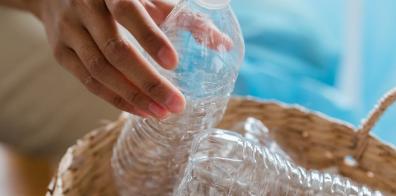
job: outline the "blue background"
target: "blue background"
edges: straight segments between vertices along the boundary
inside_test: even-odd
[[[265,99],[277,100],[288,103],[298,104],[308,108],[351,123],[356,126],[365,118],[374,105],[387,91],[396,86],[396,1],[390,0],[361,0],[361,8],[360,51],[361,55],[359,69],[349,74],[359,74],[359,84],[355,86],[358,99],[351,101],[347,94],[341,90],[338,81],[342,71],[341,66],[347,51],[347,44],[345,36],[347,25],[355,25],[346,22],[348,9],[345,0],[266,0],[233,0],[232,5],[241,25],[245,40],[246,48],[246,58],[236,85],[235,94],[240,95],[249,95]],[[373,133],[385,141],[396,144],[396,107],[392,107],[375,127]]]

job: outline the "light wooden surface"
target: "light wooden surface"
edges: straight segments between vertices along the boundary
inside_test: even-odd
[[[45,195],[46,190],[51,177],[53,172],[53,166],[52,162],[44,158],[27,156],[12,150],[6,146],[0,144],[0,191],[1,195],[8,196],[40,196]]]

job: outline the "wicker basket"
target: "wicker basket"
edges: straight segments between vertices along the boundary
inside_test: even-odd
[[[383,98],[358,130],[349,125],[317,113],[310,112],[300,107],[290,106],[272,102],[264,102],[243,98],[232,98],[225,115],[218,127],[228,129],[235,121],[239,121],[251,116],[261,120],[270,128],[271,134],[277,141],[291,156],[296,162],[307,168],[321,169],[335,166],[341,174],[352,179],[396,196],[396,151],[390,146],[370,136],[369,132],[382,114],[396,99],[396,90],[393,90]],[[125,120],[125,115],[121,115],[119,120],[92,132],[78,141],[74,146],[70,147],[62,159],[56,175],[49,186],[48,195],[117,195],[113,182],[110,161],[113,146]],[[354,157],[357,164],[349,164],[347,157]]]

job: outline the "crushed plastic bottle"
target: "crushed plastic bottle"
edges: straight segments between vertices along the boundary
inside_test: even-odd
[[[232,126],[231,130],[236,131],[242,133],[244,133],[244,137],[252,142],[267,148],[268,149],[272,152],[276,153],[282,156],[286,159],[290,161],[292,161],[292,160],[286,152],[282,149],[271,135],[269,130],[265,124],[261,121],[253,117],[248,117],[245,121],[237,122]]]
[[[189,162],[186,168],[184,176],[177,189],[175,189],[174,196],[193,196],[197,195],[220,196],[225,196],[282,195],[299,195],[303,196],[308,195],[319,195],[323,196],[332,195],[353,195],[360,196],[383,195],[378,191],[372,190],[365,186],[359,185],[346,178],[336,175],[314,170],[310,171],[298,166],[266,148],[255,144],[240,135],[236,133],[217,129],[211,129],[208,131],[199,133],[195,137],[192,146]]]
[[[177,5],[167,18],[161,28],[168,37],[179,54],[179,63],[175,70],[165,70],[147,55],[148,60],[155,66],[158,72],[172,83],[184,94],[187,104],[183,113],[172,115],[161,121],[151,118],[141,118],[130,115],[113,150],[112,165],[117,186],[121,195],[167,195],[171,194],[180,174],[184,171],[193,134],[214,126],[221,119],[238,74],[239,67],[242,63],[244,52],[244,45],[239,25],[229,5],[229,0],[184,0]]]

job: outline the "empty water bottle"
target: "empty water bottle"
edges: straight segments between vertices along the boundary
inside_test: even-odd
[[[168,37],[179,54],[179,63],[176,69],[171,71],[163,69],[148,56],[148,60],[156,67],[157,71],[172,83],[184,94],[187,104],[183,113],[172,115],[162,121],[151,118],[141,118],[130,115],[113,150],[112,165],[119,191],[121,195],[167,195],[171,194],[179,173],[184,171],[184,167],[187,161],[193,134],[213,126],[221,119],[238,73],[239,67],[243,60],[244,46],[239,25],[229,5],[229,0],[184,0],[177,5],[167,18],[161,28]]]
[[[237,133],[216,129],[211,130],[197,134],[194,139],[189,161],[183,178],[174,193],[175,196],[193,196],[197,195],[220,196],[231,196],[297,195],[305,196],[306,195],[354,195],[359,196],[382,195],[381,193],[370,189],[365,186],[359,185],[346,178],[334,174],[330,174],[314,170],[310,171],[296,165],[264,147],[262,147],[251,142]]]
[[[248,117],[245,121],[239,122],[232,126],[231,130],[236,131],[242,133],[244,133],[244,137],[252,142],[267,148],[270,151],[282,156],[286,159],[291,161],[292,160],[286,152],[280,147],[276,141],[271,135],[269,129],[265,126],[263,122],[253,117]]]

